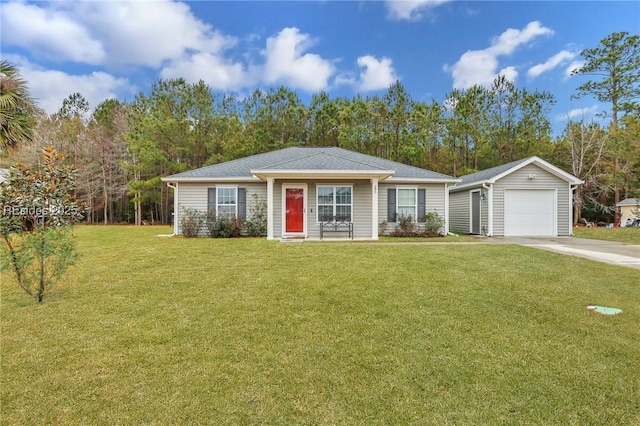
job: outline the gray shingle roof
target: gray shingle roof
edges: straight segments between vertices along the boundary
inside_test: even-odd
[[[290,160],[288,160],[258,168],[260,170],[347,170],[351,171],[356,170],[390,170],[371,164],[366,164],[356,160],[352,157],[345,155],[335,155],[339,153],[329,152],[322,150],[314,150],[311,152],[305,152],[303,156]],[[349,151],[343,151],[348,154]]]
[[[252,171],[286,170],[351,171],[378,171],[393,170],[393,179],[411,179],[456,180],[453,177],[439,173],[372,156],[334,147],[291,147],[209,166],[169,176],[162,180],[169,181],[194,178],[199,179],[234,178],[245,179],[254,177]]]
[[[616,206],[640,206],[640,199],[636,198],[628,198],[624,200],[623,200],[616,204]]]
[[[462,181],[457,186],[468,185],[478,183],[485,182],[493,178],[530,159],[532,157],[528,157],[488,169],[477,172],[472,174],[466,175],[461,177]]]

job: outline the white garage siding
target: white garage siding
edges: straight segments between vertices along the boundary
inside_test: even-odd
[[[538,165],[530,164],[498,180],[493,187],[493,209],[494,227],[493,231],[495,236],[505,236],[505,190],[530,190],[534,189],[543,190],[556,190],[555,202],[556,210],[556,219],[555,223],[556,229],[555,235],[563,236],[570,235],[571,231],[569,203],[569,197],[570,185],[565,181],[537,166]],[[529,175],[536,175],[530,180]]]

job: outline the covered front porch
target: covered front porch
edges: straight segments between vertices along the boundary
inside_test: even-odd
[[[313,170],[308,172],[264,171],[253,171],[255,176],[265,181],[267,186],[267,239],[272,240],[279,239],[288,240],[305,239],[346,240],[350,239],[369,240],[377,240],[379,228],[379,207],[378,183],[392,175],[393,171],[358,172],[348,171],[328,171]]]

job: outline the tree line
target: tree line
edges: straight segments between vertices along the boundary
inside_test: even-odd
[[[592,80],[579,87],[575,96],[592,96],[609,105],[610,124],[605,126],[584,120],[569,120],[562,135],[553,138],[549,112],[555,101],[554,94],[520,88],[503,77],[498,77],[490,87],[475,86],[465,90],[451,90],[443,102],[414,100],[398,80],[382,94],[372,96],[332,97],[326,92],[315,93],[306,105],[294,91],[286,87],[254,91],[242,99],[232,94],[212,91],[204,82],[189,83],[182,79],[159,80],[129,103],[109,98],[91,110],[82,94],[74,92],[54,115],[22,106],[18,110],[24,132],[19,134],[5,126],[5,113],[1,114],[2,147],[12,160],[35,162],[42,146],[53,146],[78,173],[76,194],[88,207],[87,221],[91,223],[170,223],[173,197],[168,187],[159,181],[162,176],[291,146],[335,146],[408,164],[455,176],[459,176],[536,154],[586,181],[575,191],[576,221],[584,214],[589,219],[613,218],[615,202],[628,196],[640,195],[640,117],[637,101],[640,97],[640,39],[625,33],[614,33],[601,41],[600,46],[581,52],[586,64],[574,73],[592,76]],[[1,76],[15,75],[15,67],[3,60]],[[4,82],[0,105],[4,109],[5,86]]]

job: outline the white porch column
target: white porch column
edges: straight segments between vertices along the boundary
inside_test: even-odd
[[[173,189],[173,231],[172,235],[178,235],[178,213],[179,215],[178,208],[178,199],[179,201],[178,192],[178,184],[176,181],[175,185],[168,182],[167,185],[169,188]]]
[[[494,232],[493,227],[494,220],[493,215],[493,186],[491,183],[488,188],[488,198],[487,196],[488,204],[488,229],[487,236],[492,237]]]
[[[274,182],[274,178],[267,178],[267,240],[274,240],[274,210],[273,206]]]
[[[448,188],[449,184],[445,182],[444,187],[445,202],[444,209],[444,216],[445,214],[444,226],[445,236],[448,235],[450,230],[449,225],[449,214],[450,216],[449,209],[450,193]]]
[[[371,190],[372,208],[372,215],[371,213],[372,222],[371,235],[373,240],[378,240],[378,205],[379,207],[378,198],[378,179],[371,179],[372,191]]]
[[[175,183],[174,194],[174,218],[173,216],[174,222],[174,230],[173,235],[177,235],[178,231],[179,217],[178,218],[179,212],[179,196],[178,191],[179,183],[177,182]]]

